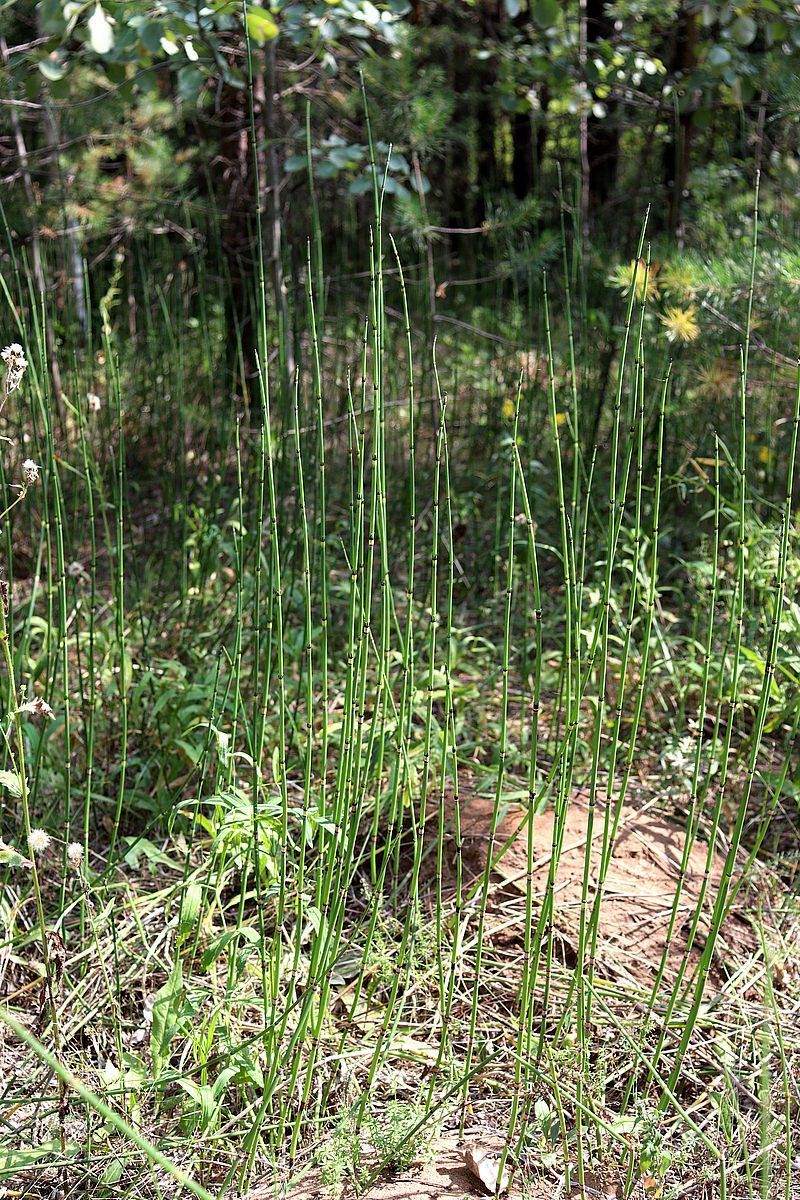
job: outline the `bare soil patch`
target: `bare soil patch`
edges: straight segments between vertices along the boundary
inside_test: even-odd
[[[628,802],[622,807],[603,884],[598,926],[596,967],[607,976],[640,984],[652,983],[666,948],[665,977],[672,977],[686,952],[694,914],[700,902],[701,913],[689,960],[695,962],[701,953],[724,865],[724,851],[718,847],[710,854],[708,843],[697,837],[687,857],[673,929],[667,946],[675,895],[680,881],[687,830],[649,806]],[[496,945],[522,940],[524,933],[528,830],[527,810],[513,803],[502,807],[491,852],[494,865],[491,894],[492,932]],[[577,793],[567,810],[554,882],[554,928],[564,962],[572,966],[577,951],[586,848],[591,820],[587,795]],[[493,798],[462,788],[459,802],[462,843],[462,868],[465,881],[476,880],[485,870],[490,842]],[[758,933],[752,914],[757,911],[756,885],[749,881],[741,887],[724,921],[715,961],[717,972],[750,956],[758,948]],[[533,817],[533,859],[531,877],[534,920],[546,895],[551,868],[555,814],[552,807]],[[598,893],[605,827],[615,816],[598,803],[592,823],[587,914],[591,911]],[[445,887],[453,888],[455,877],[454,799],[446,798],[447,861]]]
[[[465,1160],[465,1150],[476,1143],[494,1149],[499,1157],[503,1145],[502,1139],[477,1131],[460,1140],[455,1134],[439,1136],[428,1150],[423,1160],[414,1164],[407,1170],[391,1175],[383,1176],[359,1195],[370,1200],[440,1200],[443,1196],[453,1200],[466,1200],[490,1194],[467,1166]],[[327,1195],[318,1177],[314,1177],[289,1192],[287,1200],[322,1200]],[[521,1200],[522,1192],[512,1179],[511,1187],[504,1193],[506,1200]],[[349,1186],[340,1196],[340,1200],[355,1200],[355,1194]],[[258,1192],[250,1193],[248,1200],[267,1200],[267,1193]],[[536,1200],[535,1194],[528,1191],[526,1195]]]

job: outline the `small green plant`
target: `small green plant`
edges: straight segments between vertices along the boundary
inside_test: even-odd
[[[425,1107],[393,1098],[379,1115],[372,1115],[368,1125],[368,1137],[374,1148],[380,1168],[390,1171],[403,1171],[408,1169],[412,1163],[422,1161],[432,1134],[430,1127],[426,1127],[427,1111]]]
[[[360,1134],[352,1115],[348,1114],[341,1118],[332,1131],[316,1158],[320,1171],[320,1180],[332,1197],[338,1197],[347,1181],[353,1183],[357,1190],[362,1183],[365,1170],[363,1162]]]

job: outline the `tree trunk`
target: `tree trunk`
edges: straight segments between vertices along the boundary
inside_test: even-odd
[[[512,185],[515,196],[520,200],[524,199],[533,191],[536,181],[540,150],[538,140],[541,130],[537,130],[537,143],[534,149],[533,115],[526,97],[523,109],[514,112],[511,122],[512,158]],[[529,41],[531,33],[529,8],[521,6],[519,12],[512,21],[515,36]]]
[[[274,42],[270,42],[265,49],[265,69],[253,72],[253,97],[257,146],[252,147],[247,91],[227,86],[222,88],[219,112],[220,144],[225,202],[223,246],[230,277],[229,298],[231,331],[238,330],[238,338],[231,338],[235,374],[240,375],[244,396],[256,405],[260,402],[256,382],[259,361],[265,370],[270,346],[259,346],[257,278],[257,220],[260,213],[265,249],[265,266],[274,304],[283,388],[293,380],[295,365],[293,336],[282,255],[281,171],[277,151],[277,68]],[[257,160],[259,188],[256,196],[254,167]]]
[[[544,153],[547,140],[548,127],[547,122],[547,114],[550,102],[550,90],[546,83],[540,86],[538,95],[539,105],[536,127],[536,168],[537,176],[540,176],[544,160]]]
[[[44,113],[44,134],[50,157],[49,166],[52,182],[57,188],[59,193],[65,232],[68,262],[66,271],[67,281],[71,285],[76,314],[84,343],[88,334],[89,322],[86,304],[83,257],[80,245],[79,226],[74,214],[69,212],[68,194],[73,182],[73,174],[65,176],[61,163],[60,150],[61,135],[58,111],[53,105],[47,81],[43,79],[40,85],[40,97]],[[41,17],[37,21],[37,29],[42,36]]]
[[[278,88],[276,45],[274,40],[268,43],[265,51],[266,77],[259,80],[263,102],[260,106],[262,140],[266,148],[267,189],[270,266],[276,310],[278,315],[280,343],[283,353],[281,360],[284,374],[283,382],[287,397],[294,382],[295,368],[294,341],[282,253],[281,170],[277,151],[278,121],[276,103]]]
[[[527,109],[513,113],[512,124],[512,145],[513,149],[512,168],[512,181],[514,193],[518,200],[523,200],[532,192],[534,185],[534,151],[531,112]]]
[[[257,335],[254,317],[254,223],[249,219],[254,207],[249,148],[249,124],[246,107],[247,93],[243,90],[225,84],[221,90],[218,114],[220,133],[219,143],[224,201],[223,245],[224,259],[229,275],[227,327],[230,331],[233,376],[240,376],[243,395],[247,398],[256,370]]]
[[[451,69],[450,82],[456,102],[454,117],[458,124],[458,131],[462,136],[449,143],[447,154],[447,169],[445,173],[445,207],[448,225],[453,228],[465,228],[473,222],[470,201],[471,180],[469,156],[466,143],[467,127],[464,118],[468,110],[470,89],[472,82],[468,44],[460,35],[460,30],[456,28],[453,33],[449,56]]]
[[[498,40],[502,15],[501,0],[482,0],[480,7],[480,30],[484,51],[488,51],[487,56],[476,64],[474,75],[477,81],[476,126],[478,191],[476,201],[475,225],[481,224],[487,216],[486,195],[494,192],[497,186],[498,170],[496,151],[496,118],[497,110],[496,97],[498,78],[497,57],[492,44]]]
[[[616,120],[616,102],[605,98],[605,116],[599,117],[589,112],[586,127],[586,164],[588,176],[588,204],[590,211],[594,211],[608,200],[616,186],[619,156],[619,132]],[[614,30],[614,21],[608,11],[606,0],[586,0],[585,12],[587,57],[591,54],[592,46],[602,41],[612,40]]]
[[[665,143],[663,160],[664,170],[664,183],[667,195],[667,228],[673,236],[677,234],[680,222],[681,205],[686,189],[691,159],[691,143],[693,131],[693,109],[690,97],[684,95],[681,100],[673,137]],[[681,79],[689,75],[696,65],[697,57],[697,14],[681,6],[676,24],[669,74],[676,83],[676,95],[679,91]]]

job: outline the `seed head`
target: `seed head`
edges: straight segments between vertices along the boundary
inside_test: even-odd
[[[71,578],[84,583],[90,581],[90,577],[84,566],[81,562],[76,560],[68,564],[66,568],[66,572]]]
[[[38,483],[40,476],[40,466],[31,459],[26,459],[23,464],[23,476],[26,487]]]
[[[6,365],[7,374],[5,388],[6,397],[18,388],[28,364],[21,346],[17,343],[13,343],[0,350],[0,356]]]
[[[83,848],[81,844],[77,842],[73,842],[67,846],[66,855],[68,865],[73,869],[77,869],[81,867],[83,860]]]
[[[31,830],[28,836],[28,845],[30,850],[33,855],[42,855],[48,850],[51,840],[49,835],[46,831],[37,828]]]
[[[22,347],[17,343],[12,343],[4,348],[0,353],[0,357],[6,362],[8,369],[24,369],[27,365]]]
[[[45,700],[40,697],[35,697],[19,705],[18,713],[29,713],[35,717],[44,717],[50,720],[55,720],[55,715],[51,707]]]

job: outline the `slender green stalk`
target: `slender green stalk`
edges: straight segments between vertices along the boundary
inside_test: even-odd
[[[214,1200],[213,1195],[200,1184],[190,1178],[184,1170],[165,1156],[162,1152],[77,1078],[61,1063],[57,1055],[51,1052],[36,1038],[5,1008],[0,1007],[0,1019],[20,1041],[24,1043],[58,1078],[61,1083],[75,1093],[123,1137],[137,1147],[151,1163],[160,1167],[181,1186],[202,1200]]]

